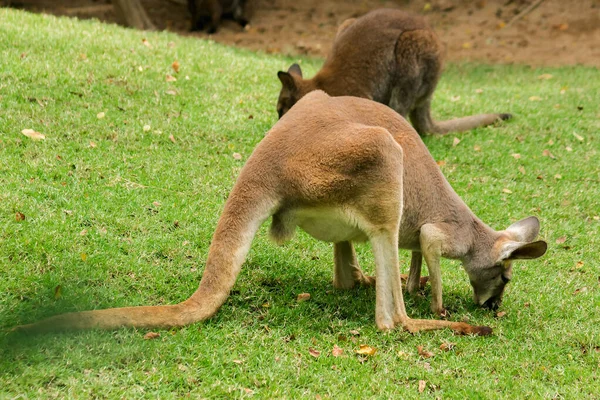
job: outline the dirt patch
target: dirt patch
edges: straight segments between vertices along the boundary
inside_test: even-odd
[[[205,34],[192,34],[201,37],[209,37],[218,42],[270,53],[301,54],[324,57],[328,52],[338,25],[347,18],[356,17],[376,8],[399,8],[426,16],[447,47],[447,61],[477,61],[508,64],[517,63],[536,66],[585,65],[600,67],[600,0],[544,0],[523,17],[514,18],[539,0],[343,0],[249,0],[251,11],[251,24],[244,30],[232,21],[225,21],[217,33],[209,36]],[[10,0],[11,5],[28,10],[87,18],[96,18],[109,22],[116,22],[112,7],[107,0]],[[182,0],[141,0],[151,18],[160,29],[167,29],[186,35],[190,23],[185,4],[180,4]]]

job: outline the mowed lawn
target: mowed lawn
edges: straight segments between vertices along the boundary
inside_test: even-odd
[[[20,337],[9,328],[62,312],[120,306],[170,304],[185,300],[199,284],[214,228],[226,198],[246,158],[277,119],[275,105],[280,85],[275,73],[299,60],[307,76],[314,74],[323,61],[258,54],[172,34],[139,32],[89,21],[78,21],[0,9],[0,350],[0,398],[359,398],[598,398],[600,391],[600,147],[599,70],[585,67],[534,69],[522,66],[448,65],[434,100],[434,114],[441,119],[483,112],[512,112],[515,119],[494,127],[424,140],[453,187],[479,217],[497,230],[531,214],[541,218],[541,237],[549,243],[548,253],[539,260],[517,262],[499,314],[474,306],[468,279],[458,261],[442,261],[444,300],[452,319],[494,327],[491,337],[456,336],[448,330],[411,335],[402,331],[379,333],[374,322],[374,289],[332,290],[332,244],[320,243],[301,232],[281,248],[268,241],[266,223],[256,238],[231,296],[213,319],[177,330],[156,330],[160,337],[145,341],[148,330],[129,329]],[[405,297],[409,316],[433,319],[429,309],[430,287],[419,296]],[[359,260],[366,271],[373,273],[373,258],[368,244],[358,245]],[[378,350],[369,357],[355,354],[361,344]],[[46,137],[36,141],[21,133],[28,128]],[[400,267],[407,272],[410,254],[403,250]],[[299,293],[310,293],[310,300],[298,303]],[[344,351],[334,357],[334,345]]]

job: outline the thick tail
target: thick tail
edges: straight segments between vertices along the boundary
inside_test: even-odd
[[[415,129],[422,136],[430,134],[439,135],[443,135],[452,132],[461,132],[493,124],[498,121],[505,120],[512,118],[512,114],[502,113],[482,114],[470,116],[444,121],[433,121],[430,109],[430,100],[427,100],[410,112],[410,119]]]
[[[482,114],[464,117],[445,121],[434,121],[432,133],[441,135],[453,132],[462,132],[493,124],[498,121],[510,119],[513,115],[505,113],[499,114]]]
[[[276,202],[266,194],[263,187],[239,179],[229,197],[219,221],[209,250],[205,270],[198,289],[190,298],[181,303],[174,305],[129,307],[68,313],[48,318],[32,324],[19,326],[14,330],[30,332],[42,332],[89,329],[113,329],[123,327],[150,328],[166,328],[183,326],[206,319],[214,315],[227,298],[235,282],[258,228],[273,212]]]

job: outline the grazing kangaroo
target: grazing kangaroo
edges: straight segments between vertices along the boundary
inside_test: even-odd
[[[246,0],[188,0],[188,8],[192,18],[192,24],[191,31],[201,31],[206,27],[208,33],[215,33],[219,27],[223,16],[228,14],[235,21],[244,27],[248,24],[244,8]]]
[[[146,328],[182,326],[210,318],[226,300],[236,280],[256,232],[265,220],[272,216],[270,234],[277,243],[290,239],[298,226],[317,239],[334,243],[334,287],[347,289],[359,284],[376,285],[375,321],[379,329],[386,330],[399,326],[411,332],[448,328],[463,334],[490,334],[492,329],[453,321],[410,319],[406,313],[401,286],[398,255],[399,247],[421,252],[425,256],[435,294],[441,296],[440,257],[462,259],[479,303],[499,300],[510,273],[510,260],[540,257],[547,247],[544,241],[531,242],[538,230],[537,219],[526,219],[504,231],[494,231],[475,216],[449,185],[417,133],[399,114],[378,103],[354,97],[330,97],[320,90],[306,96],[269,131],[246,162],[226,202],[211,243],[204,272],[198,289],[190,298],[176,305],[131,307],[68,313],[16,328],[28,331],[48,331],[70,329],[134,327]],[[359,266],[352,242],[370,241],[375,258],[376,278],[364,276]],[[434,296],[436,307],[441,307],[441,297]]]
[[[464,131],[510,118],[511,114],[482,114],[441,122],[433,121],[431,114],[431,100],[442,70],[442,45],[433,31],[422,18],[408,14],[400,10],[380,9],[371,12],[359,18],[344,21],[338,29],[331,51],[320,71],[311,79],[303,79],[302,72],[298,64],[293,64],[287,72],[279,71],[278,76],[282,84],[277,106],[279,117],[283,116],[301,97],[314,90],[322,90],[332,96],[353,96],[367,98],[387,105],[406,118],[410,117],[412,124],[420,135],[435,134],[444,134],[455,131]]]

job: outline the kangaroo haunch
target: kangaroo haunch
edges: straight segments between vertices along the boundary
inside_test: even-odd
[[[339,27],[330,53],[320,71],[311,79],[303,79],[300,67],[296,64],[292,65],[287,72],[279,71],[278,76],[282,84],[276,110],[281,118],[301,97],[314,90],[322,90],[332,96],[355,96],[369,99],[388,105],[404,117],[408,117],[419,134],[442,134],[454,131],[464,131],[510,118],[511,114],[482,114],[439,122],[432,120],[430,107],[432,96],[441,74],[443,47],[436,35],[423,18],[411,15],[399,10],[379,9],[360,17],[344,21]]]
[[[475,216],[449,185],[417,133],[402,117],[386,106],[356,97],[330,97],[319,90],[305,97],[273,127],[255,149],[243,168],[226,202],[211,243],[204,272],[198,289],[190,298],[176,305],[131,307],[61,314],[21,328],[30,331],[45,331],[69,329],[135,327],[169,327],[186,325],[212,317],[229,295],[256,233],[263,221],[272,216],[271,235],[278,243],[290,239],[298,226],[317,239],[334,243],[334,287],[350,288],[357,284],[371,284],[376,286],[375,320],[379,329],[386,330],[399,326],[411,332],[448,328],[460,333],[489,334],[491,329],[453,321],[412,319],[407,316],[402,294],[398,255],[399,247],[423,254],[429,269],[433,293],[433,310],[439,313],[442,309],[441,296],[440,257],[460,259],[471,281],[477,301],[482,304],[499,301],[510,272],[510,260],[540,257],[546,251],[546,242],[532,242],[540,229],[536,218],[528,218],[502,231],[494,231]],[[352,242],[370,241],[375,259],[376,279],[364,276],[359,267]],[[414,284],[417,274],[412,274],[408,284]]]

